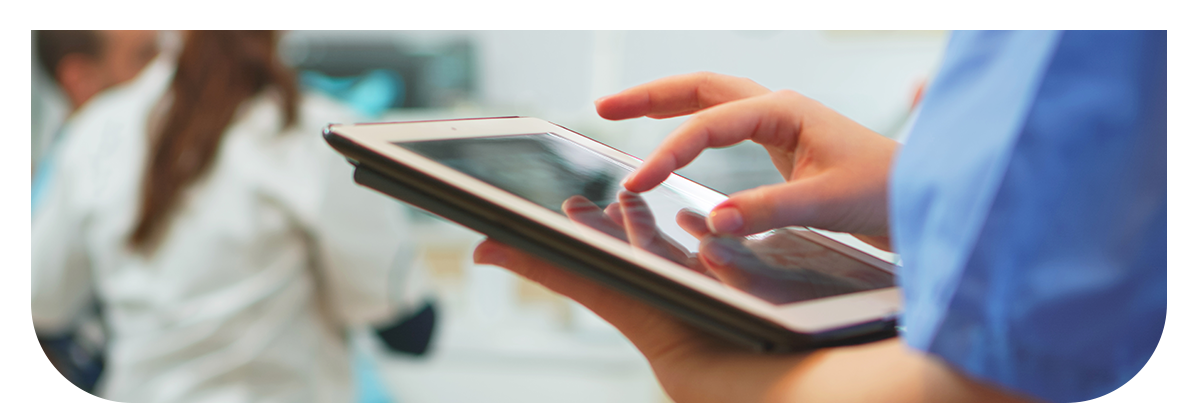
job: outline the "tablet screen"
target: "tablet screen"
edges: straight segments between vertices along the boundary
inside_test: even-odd
[[[620,183],[634,168],[585,146],[550,133],[542,133],[393,143],[570,218],[576,225],[597,229],[639,248],[680,264],[694,271],[777,305],[894,286],[892,274],[802,237],[807,230],[796,228],[778,229],[742,238],[718,237],[707,233],[703,220],[710,210],[724,199],[723,195],[682,178],[673,177],[660,186],[639,195],[624,191]],[[701,250],[710,258],[724,258],[723,263],[699,258]]]

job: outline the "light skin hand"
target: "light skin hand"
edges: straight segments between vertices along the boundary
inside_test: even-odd
[[[897,338],[864,345],[826,349],[794,354],[761,354],[748,351],[711,336],[653,307],[549,264],[523,252],[487,239],[477,247],[474,254],[475,263],[504,267],[579,302],[616,327],[647,359],[668,396],[679,402],[835,402],[938,402],[1023,401],[1020,397],[971,380],[935,358],[909,349]]]
[[[662,118],[696,113],[694,117],[670,135],[664,143],[624,184],[632,192],[643,192],[656,186],[707,148],[726,146],[748,139],[763,145],[787,182],[734,194],[703,221],[685,212],[675,218],[692,235],[740,236],[791,225],[804,225],[855,233],[876,244],[886,243],[887,227],[886,193],[887,173],[897,145],[810,99],[791,92],[773,92],[745,79],[703,73],[664,78],[597,101],[597,111],[607,119],[643,117]],[[1020,401],[1025,399],[972,380],[932,356],[908,349],[900,339],[793,354],[762,354],[750,352],[713,337],[653,307],[489,239],[476,248],[474,262],[504,267],[579,302],[616,327],[645,355],[663,388],[674,401],[733,402],[759,401],[940,402]],[[587,219],[608,221],[598,228],[629,242],[625,227],[631,223],[617,205],[599,211],[598,207],[577,206]],[[722,209],[731,209],[742,218],[738,225]]]
[[[486,240],[476,248],[474,256],[476,262],[504,267],[548,288],[575,300],[612,324],[623,334],[646,356],[665,390],[675,401],[744,401],[748,399],[757,399],[770,390],[772,376],[779,377],[792,363],[803,361],[803,355],[770,356],[745,352],[698,330],[657,309],[569,272],[564,272],[534,257],[491,240]],[[739,376],[749,379],[735,380]]]
[[[672,132],[665,140],[623,184],[631,192],[644,192],[660,184],[671,172],[687,165],[705,149],[730,146],[748,139],[764,146],[786,183],[764,186],[736,193],[715,208],[708,218],[709,229],[718,234],[740,236],[787,226],[808,226],[856,234],[869,243],[887,249],[887,177],[898,144],[864,127],[811,99],[790,91],[772,92],[749,80],[708,73],[697,73],[666,78],[629,89],[596,101],[597,112],[603,117],[613,119],[640,117],[664,118],[692,114],[692,118]]]

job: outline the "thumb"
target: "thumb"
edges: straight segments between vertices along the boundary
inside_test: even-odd
[[[709,230],[718,235],[742,236],[788,226],[810,226],[825,229],[838,230],[847,228],[843,219],[848,211],[845,204],[839,204],[838,191],[830,186],[826,173],[797,181],[758,187],[733,194],[725,201],[717,205],[708,216],[707,223]]]

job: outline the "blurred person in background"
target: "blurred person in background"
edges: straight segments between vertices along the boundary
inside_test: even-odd
[[[72,114],[101,92],[131,80],[158,54],[158,31],[136,31],[40,30],[33,32],[35,57],[34,104],[34,131],[32,141],[32,165],[35,170],[31,196],[35,206],[49,176],[37,176],[36,170],[43,157],[48,156],[58,134]],[[53,335],[39,336],[39,341],[47,357],[67,379],[82,389],[91,392],[103,368],[103,352],[104,338],[97,303],[93,301],[75,323],[74,328],[59,332]]]
[[[158,57],[132,84],[100,96],[77,113],[60,146],[45,196],[34,212],[32,238],[32,307],[34,326],[40,333],[68,329],[93,294],[102,302],[108,335],[107,362],[97,395],[114,401],[344,402],[353,400],[346,329],[355,326],[374,326],[392,347],[414,353],[424,353],[432,325],[407,229],[406,213],[398,203],[352,183],[352,168],[323,142],[319,132],[327,123],[355,120],[348,110],[320,96],[300,92],[292,72],[277,59],[275,32],[202,31],[185,33],[180,55]]]
[[[38,58],[43,67],[48,70],[67,98],[73,111],[77,110],[95,95],[108,88],[134,78],[157,54],[157,31],[125,30],[94,31],[80,30],[66,31],[40,30],[35,32]]]
[[[33,159],[35,165],[54,141],[64,120],[102,91],[133,79],[158,53],[158,31],[122,30],[94,31],[90,30],[39,30],[33,32],[35,58],[48,81],[41,81],[38,86],[45,103],[61,105],[41,107],[46,110],[36,124],[33,142]]]

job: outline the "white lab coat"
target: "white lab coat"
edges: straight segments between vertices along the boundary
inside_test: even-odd
[[[117,401],[352,401],[346,326],[388,321],[414,309],[424,291],[413,268],[414,249],[407,232],[404,209],[396,201],[352,183],[352,167],[321,140],[321,130],[328,122],[352,122],[354,117],[332,101],[313,95],[302,96],[299,124],[281,132],[282,113],[268,92],[244,103],[227,131],[210,171],[185,191],[156,250],[148,257],[130,251],[126,244],[140,208],[140,191],[147,154],[147,121],[167,88],[175,65],[165,56],[152,63],[134,82],[99,97],[68,123],[44,197],[35,209],[32,228],[32,311],[36,329],[49,333],[69,327],[93,293],[102,301],[108,334],[107,363],[98,394]]]

